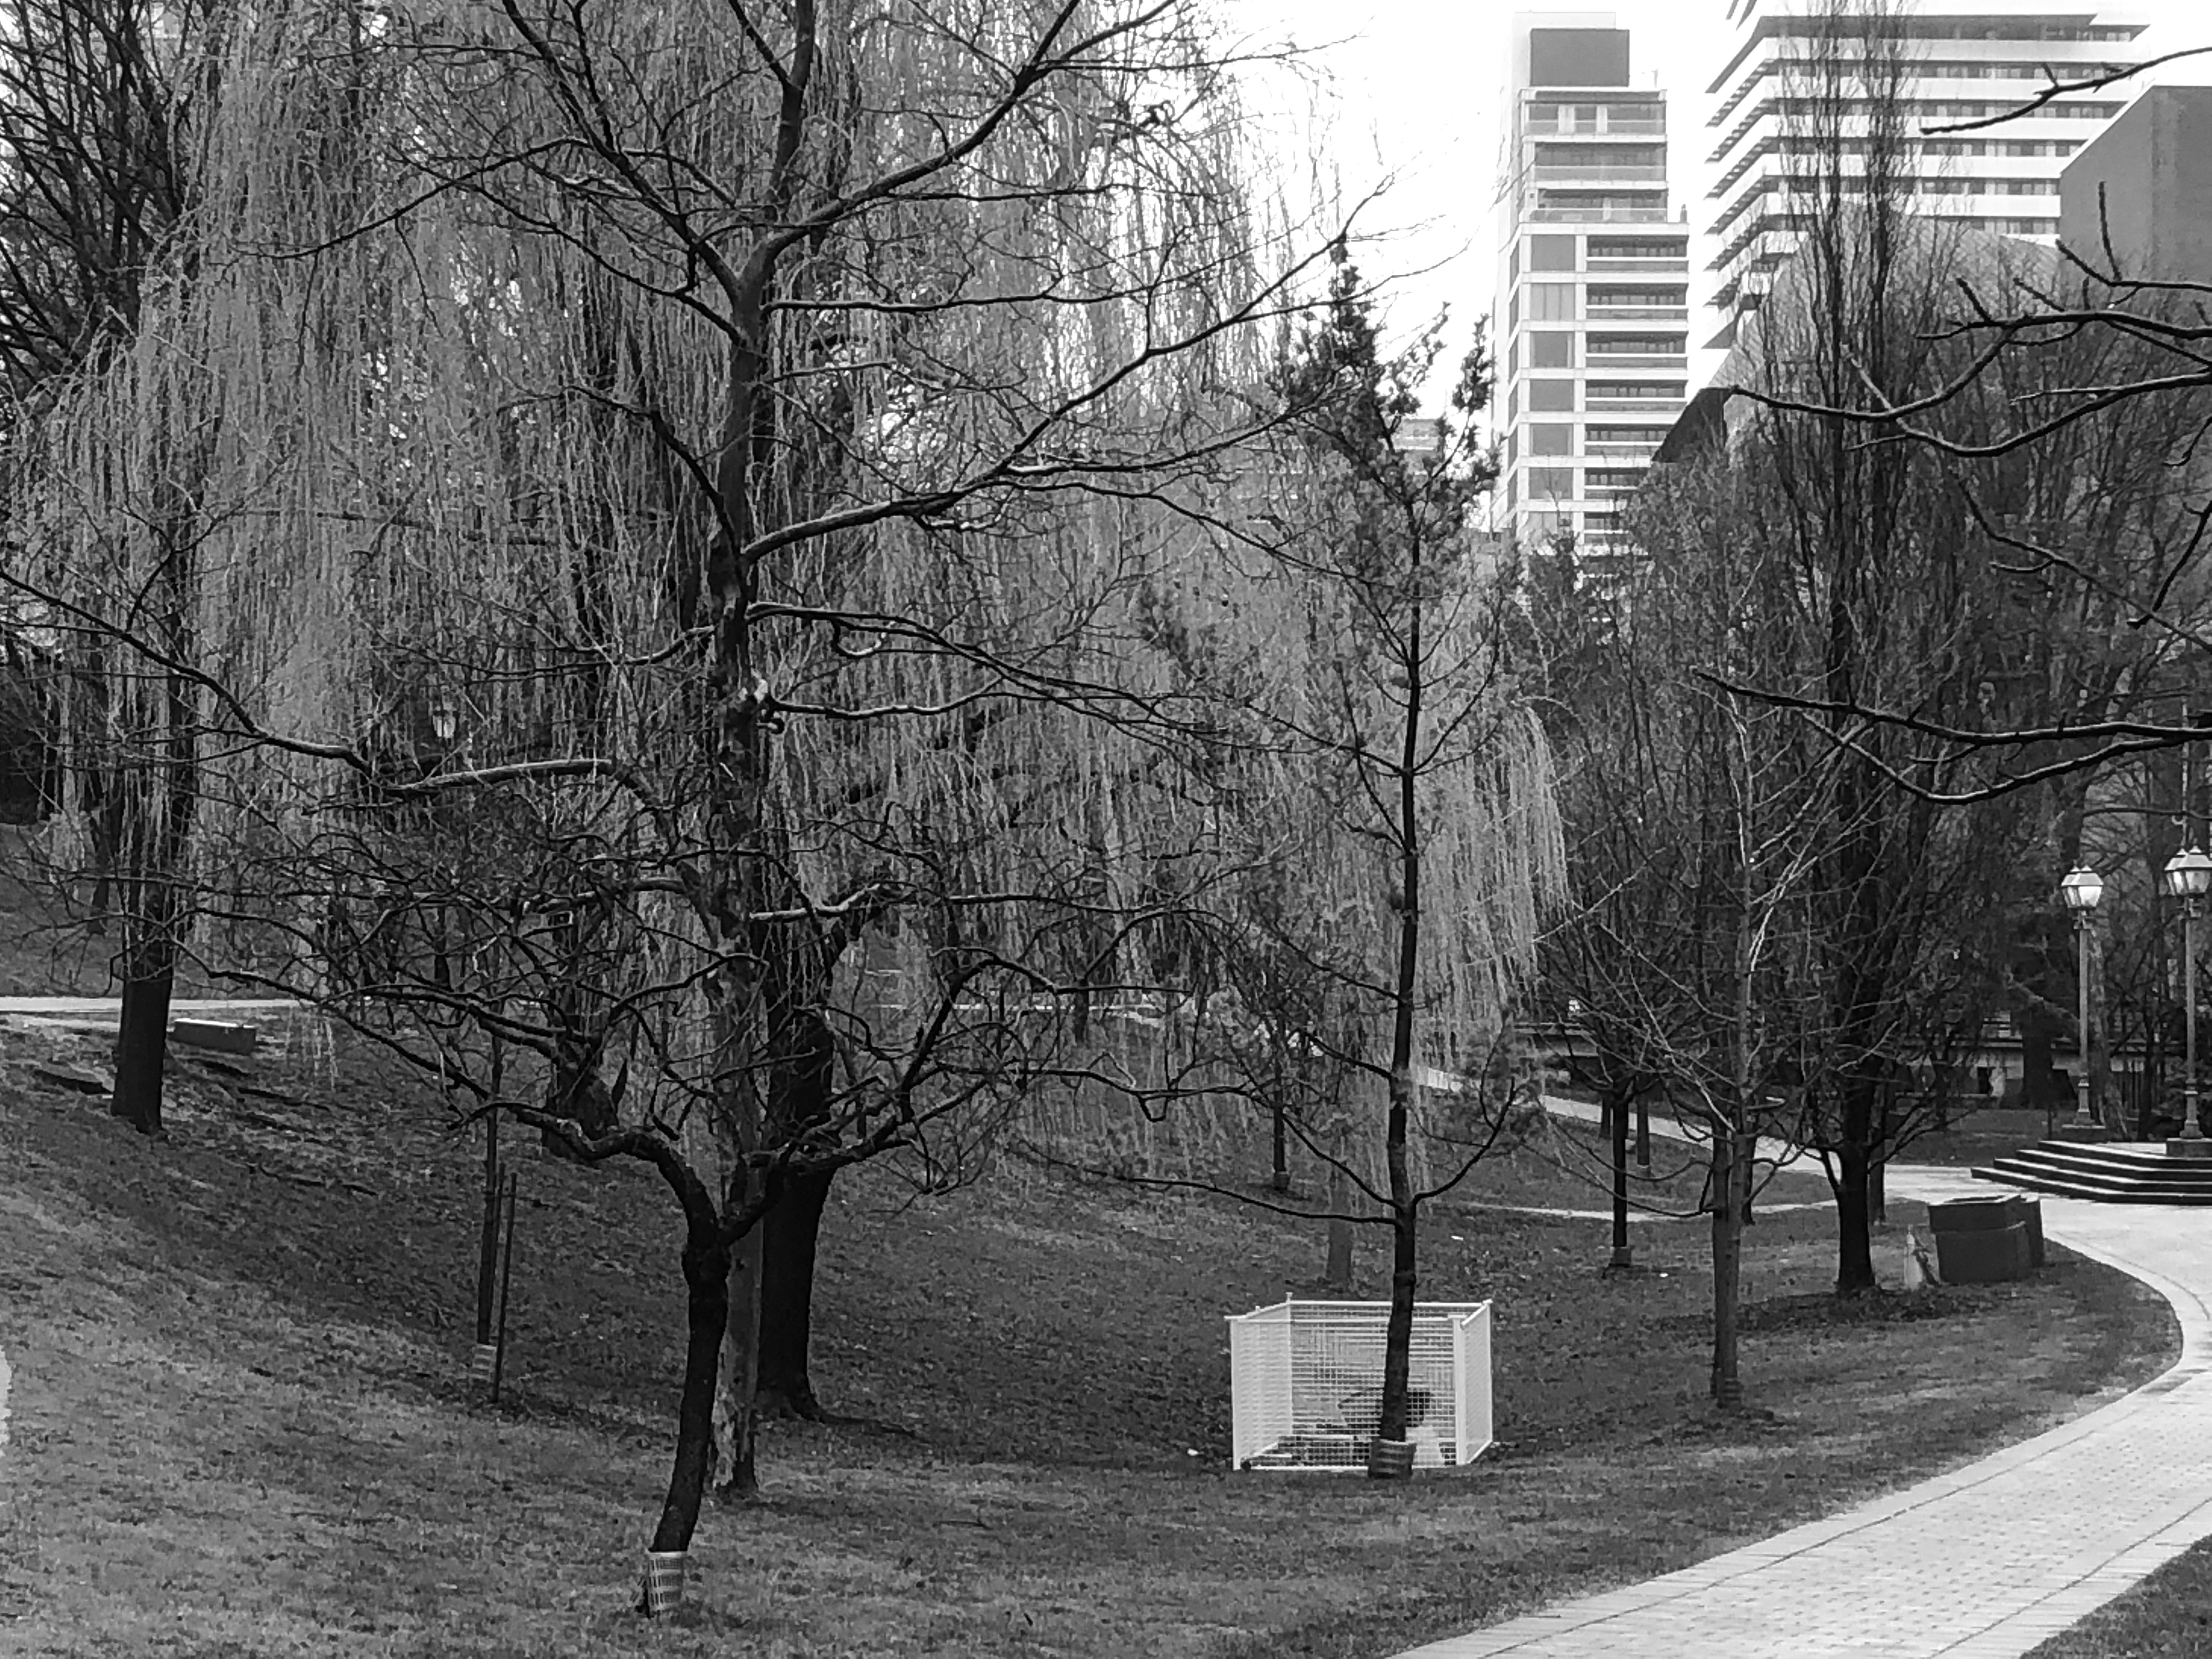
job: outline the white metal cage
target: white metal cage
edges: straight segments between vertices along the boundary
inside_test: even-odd
[[[1230,1317],[1233,1461],[1237,1469],[1364,1470],[1379,1424],[1388,1304],[1292,1299]],[[1411,1339],[1407,1437],[1413,1444],[1416,1468],[1467,1467],[1492,1442],[1490,1303],[1416,1304]]]

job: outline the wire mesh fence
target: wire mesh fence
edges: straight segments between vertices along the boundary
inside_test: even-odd
[[[1380,1425],[1388,1304],[1291,1299],[1230,1318],[1233,1462],[1238,1469],[1364,1470]],[[1415,1468],[1464,1468],[1492,1443],[1490,1304],[1417,1304],[1411,1337],[1407,1438],[1413,1443]]]

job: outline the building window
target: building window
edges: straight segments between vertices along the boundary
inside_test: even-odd
[[[1593,399],[1679,400],[1685,397],[1685,383],[1646,381],[1620,382],[1591,381],[1588,388],[1588,396]]]
[[[1593,334],[1589,342],[1589,352],[1593,358],[1604,355],[1682,356],[1686,349],[1686,337],[1678,335],[1658,336],[1598,335]]]
[[[1593,425],[1587,428],[1587,441],[1593,444],[1659,445],[1665,439],[1668,428],[1662,427],[1606,425]]]
[[[1571,271],[1577,268],[1576,248],[1577,238],[1571,235],[1540,234],[1528,237],[1530,270]]]
[[[1531,283],[1524,288],[1528,301],[1528,317],[1533,321],[1554,321],[1572,320],[1576,316],[1576,287],[1571,283]]]
[[[1533,422],[1527,427],[1530,440],[1529,453],[1532,457],[1562,457],[1574,453],[1574,428],[1571,423]]]
[[[1589,303],[1594,307],[1653,306],[1683,307],[1686,302],[1686,287],[1612,287],[1594,285],[1588,290]]]
[[[1571,500],[1576,495],[1575,471],[1573,468],[1531,467],[1527,473],[1528,496],[1533,501],[1552,501]]]
[[[1571,411],[1575,408],[1574,384],[1571,380],[1539,380],[1526,382],[1528,393],[1528,407],[1532,411],[1550,412]]]
[[[1573,345],[1575,337],[1571,333],[1559,331],[1542,331],[1528,334],[1529,352],[1528,365],[1531,368],[1569,368],[1574,366]]]
[[[1662,146],[1539,143],[1534,149],[1534,164],[1539,167],[1586,171],[1595,178],[1640,178],[1641,173],[1613,171],[1617,168],[1660,168],[1665,166],[1665,149]]]
[[[1590,258],[1685,259],[1688,257],[1686,242],[1592,237],[1589,242],[1588,254]]]

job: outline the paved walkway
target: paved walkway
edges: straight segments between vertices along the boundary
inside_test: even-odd
[[[2184,1334],[2181,1359],[2162,1376],[2094,1413],[1945,1475],[1666,1577],[1414,1650],[1426,1659],[2014,1659],[2080,1619],[2212,1530],[2212,1211],[2106,1205],[2045,1195],[2042,1212],[2047,1237],[2141,1279],[2171,1301]],[[1887,1177],[1892,1202],[1992,1191],[1962,1170],[1897,1166]]]
[[[0,997],[0,1015],[39,1018],[119,1018],[120,1000],[112,997],[44,996]],[[295,1000],[280,999],[174,999],[169,1006],[172,1015],[190,1015],[209,1013],[243,1016],[289,1012],[303,1006]]]
[[[1756,1141],[1754,1160],[1783,1167],[1796,1164],[1808,1172],[1818,1173],[1821,1168],[1819,1155],[1787,1141],[1763,1137]],[[1595,1125],[1603,1121],[1602,1109],[1595,1103],[1546,1094],[1541,1101],[1548,1115]],[[1681,1128],[1678,1121],[1664,1113],[1655,1113],[1650,1119],[1651,1133],[1662,1138],[1696,1144]],[[4,1000],[0,1000],[0,1012],[5,1012]]]

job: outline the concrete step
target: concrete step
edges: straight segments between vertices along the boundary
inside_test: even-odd
[[[2158,1178],[2148,1174],[2084,1170],[2057,1167],[2017,1156],[1993,1160],[1991,1166],[1974,1168],[1970,1173],[1976,1178],[2036,1191],[2106,1202],[2212,1207],[2212,1182]]]
[[[2212,1158],[2199,1159],[2178,1158],[2168,1154],[2163,1143],[2108,1143],[2045,1140],[2010,1157],[2033,1161],[2044,1166],[2088,1170],[2125,1175],[2179,1175],[2185,1178],[2212,1182]]]
[[[1997,1157],[1989,1162],[1989,1170],[2002,1179],[2033,1179],[2037,1182],[2063,1182],[2087,1192],[2155,1192],[2183,1198],[2201,1192],[2212,1198],[2212,1187],[2202,1182],[2153,1175],[2119,1175],[2106,1170],[2069,1170],[2019,1157]]]
[[[2055,1153],[2039,1147],[1990,1160],[1990,1167],[2004,1170],[2059,1176],[2089,1183],[2134,1188],[2148,1187],[2179,1192],[2212,1191],[2212,1164],[2202,1160],[2160,1158],[2126,1161],[2087,1159]]]

